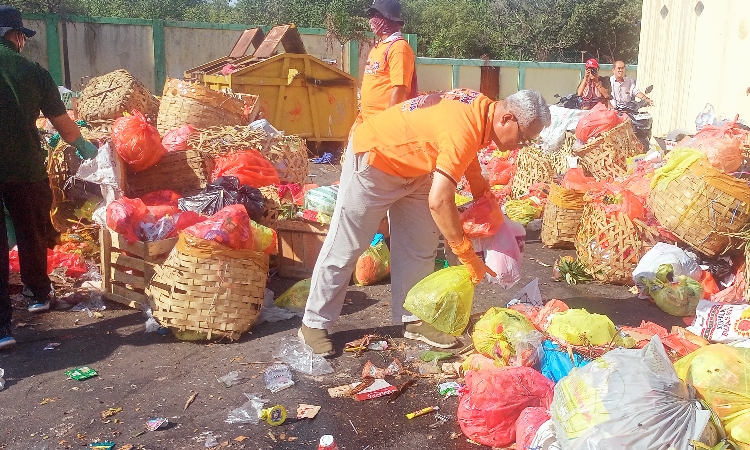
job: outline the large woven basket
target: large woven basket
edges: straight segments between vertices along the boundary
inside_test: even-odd
[[[228,94],[210,89],[204,86],[177,79],[167,79],[158,113],[157,128],[162,135],[169,131],[188,124],[196,128],[203,128],[222,125],[245,125],[254,120],[259,111],[259,104],[257,96],[246,94]]]
[[[123,116],[123,112],[130,112],[134,109],[137,109],[150,119],[155,121],[159,108],[159,101],[143,84],[123,68],[110,73],[91,79],[81,93],[77,106],[79,116],[86,122],[116,119]]]
[[[593,204],[588,204],[584,208],[579,229],[576,237],[575,246],[577,257],[586,268],[587,272],[596,280],[616,284],[627,284],[632,283],[632,274],[640,259],[658,240],[658,230],[649,226],[638,220],[631,220],[626,214],[620,213],[608,217],[604,210]]]
[[[258,149],[271,163],[277,169],[281,183],[293,183],[305,185],[308,174],[308,151],[305,140],[296,135],[280,136],[270,136],[264,130],[245,126],[218,126],[201,129],[188,139],[188,145],[202,153],[208,159],[212,160],[215,156],[223,153],[240,151],[253,148]]]
[[[176,245],[163,264],[156,267],[154,275],[146,290],[151,302],[153,316],[162,324],[178,332],[191,331],[205,334],[205,338],[227,337],[233,340],[249,330],[258,317],[263,301],[268,273],[269,259],[265,254],[248,250],[234,250],[216,243],[181,233]]]
[[[201,154],[194,150],[167,152],[156,165],[135,174],[127,170],[125,179],[126,185],[125,189],[129,196],[138,197],[153,191],[165,189],[172,190],[184,196],[188,196],[196,194],[206,187],[212,167],[206,166],[209,162],[204,159]]]
[[[542,223],[541,238],[543,245],[551,248],[570,249],[574,248],[576,237],[584,207],[584,192],[564,188],[553,183],[550,187],[550,194],[544,210]]]
[[[622,123],[603,133],[592,141],[574,152],[574,156],[578,156],[581,167],[598,180],[612,178],[625,175],[628,171],[627,158],[643,152],[642,146],[635,135],[631,122],[628,118]]]
[[[729,238],[726,233],[738,233],[744,228],[750,218],[750,189],[745,182],[725,174],[712,167],[705,158],[692,164],[684,173],[662,188],[658,187],[652,190],[648,197],[648,206],[660,224],[684,242],[707,256],[714,256],[722,253],[729,248],[741,246],[741,241]]]
[[[568,157],[573,155],[573,148],[576,141],[575,134],[569,131],[566,131],[564,144],[557,150],[546,155],[549,160],[556,175],[564,175],[570,168]]]
[[[516,160],[517,170],[513,178],[511,189],[513,198],[519,199],[528,194],[530,186],[536,183],[543,183],[550,184],[554,181],[555,175],[551,162],[540,149],[533,147],[524,147],[519,152]]]

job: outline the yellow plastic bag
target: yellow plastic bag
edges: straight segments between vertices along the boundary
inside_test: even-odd
[[[535,206],[531,200],[525,199],[527,200],[508,200],[505,204],[505,214],[512,220],[520,223],[526,225],[533,220],[540,218],[543,210]]]
[[[716,344],[703,347],[676,362],[674,366],[680,379],[693,385],[702,398],[708,402],[712,409],[719,417],[729,439],[733,440],[744,450],[750,450],[750,349],[733,347],[723,344]]]
[[[600,346],[612,343],[629,348],[635,347],[635,341],[630,337],[622,338],[613,323],[607,316],[589,313],[584,309],[570,309],[553,316],[547,333],[572,345],[589,345]]]
[[[311,279],[309,278],[298,282],[278,297],[274,302],[277,307],[281,307],[296,313],[302,313],[304,312],[311,285]]]
[[[527,317],[517,311],[505,308],[492,307],[482,316],[476,324],[472,336],[473,344],[477,351],[488,357],[495,359],[499,365],[505,366],[509,365],[511,356],[516,356],[516,344],[524,341],[526,336],[533,334],[541,335]],[[522,360],[524,355],[518,355]]]
[[[431,274],[415,285],[408,293],[404,303],[404,308],[442,332],[457,336],[461,335],[468,324],[474,295],[474,287],[467,269],[462,265],[447,268]]]
[[[377,234],[373,240],[369,248],[358,258],[353,276],[353,282],[359,286],[366,286],[375,284],[387,277],[390,273],[390,253],[382,234]]]

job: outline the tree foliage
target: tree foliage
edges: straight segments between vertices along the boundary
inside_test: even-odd
[[[545,61],[576,61],[593,56],[609,63],[618,58],[632,63],[637,57],[642,0],[401,0],[406,24],[404,31],[418,35],[418,52],[421,56],[438,57],[510,59]],[[63,6],[68,13],[109,17],[125,17],[268,25],[280,23],[294,23],[301,27],[327,28],[330,44],[336,41],[342,45],[350,40],[365,40],[368,30],[367,20],[362,16],[372,0],[4,0],[25,12],[60,12]]]

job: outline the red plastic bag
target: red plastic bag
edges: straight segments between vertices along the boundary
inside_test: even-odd
[[[599,104],[592,108],[590,113],[584,116],[580,119],[576,128],[576,136],[581,142],[586,143],[592,138],[599,136],[603,132],[608,131],[620,124],[626,120],[626,116],[620,115],[615,110],[608,110],[603,104]]]
[[[250,228],[250,219],[244,206],[240,204],[226,206],[214,215],[199,223],[189,227],[184,230],[187,233],[202,239],[214,241],[234,249],[253,249],[253,244]]]
[[[491,368],[478,371],[468,371],[465,378],[466,386],[461,389],[457,416],[461,429],[466,436],[480,444],[492,447],[507,447],[516,441],[516,423],[523,410],[528,407],[549,407],[553,396],[554,383],[532,368],[521,366],[515,367]]]
[[[167,132],[162,140],[162,144],[167,152],[180,151],[188,150],[189,148],[187,142],[191,134],[195,133],[196,129],[190,125],[184,125],[181,127]]]
[[[171,216],[182,211],[178,207],[174,206],[164,205],[158,205],[156,206],[147,206],[149,214],[142,219],[141,222],[149,222],[153,223],[161,219],[166,216]]]
[[[146,194],[141,197],[141,199],[146,206],[171,206],[178,207],[178,201],[182,196],[176,192],[169,190],[158,190]]]
[[[493,235],[499,230],[503,223],[504,219],[502,212],[498,204],[494,199],[491,194],[487,194],[479,200],[474,201],[470,207],[460,214],[460,218],[463,230],[468,238],[485,238]]]
[[[65,266],[67,269],[65,274],[67,277],[78,278],[88,272],[88,268],[81,254],[63,251],[59,245],[52,249],[47,249],[47,274],[51,273],[55,268]],[[10,271],[16,273],[20,272],[20,264],[17,245],[9,251],[9,265]]]
[[[516,429],[516,449],[521,450],[530,449],[533,440],[539,428],[551,417],[549,412],[546,408],[536,407],[529,407],[524,409],[518,419]]]
[[[133,172],[138,172],[157,164],[167,151],[162,144],[160,135],[156,128],[149,124],[144,116],[137,110],[133,110],[133,115],[119,118],[114,122],[111,135],[113,144],[118,153]]]
[[[140,198],[132,199],[126,197],[122,197],[113,201],[107,206],[106,219],[107,226],[112,230],[124,236],[126,240],[131,243],[138,241],[139,223],[148,217],[149,213],[149,209]]]
[[[518,167],[512,164],[508,160],[500,158],[492,158],[487,166],[489,173],[489,184],[493,186],[496,185],[508,185],[510,182]]]
[[[280,183],[280,179],[276,170],[270,162],[257,150],[253,149],[217,156],[214,160],[214,168],[212,174],[211,180],[214,181],[222,176],[233,176],[238,178],[240,183],[253,187],[258,188],[271,185],[276,185]]]
[[[572,168],[567,171],[563,179],[561,186],[566,189],[579,191],[582,192],[586,192],[591,189],[601,189],[604,185],[604,183],[599,182],[594,178],[586,176],[582,168]]]

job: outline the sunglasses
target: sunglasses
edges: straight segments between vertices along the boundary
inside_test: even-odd
[[[517,139],[519,147],[523,147],[528,146],[532,143],[532,139],[527,137],[523,134],[519,123],[516,120],[516,122],[518,129]]]

